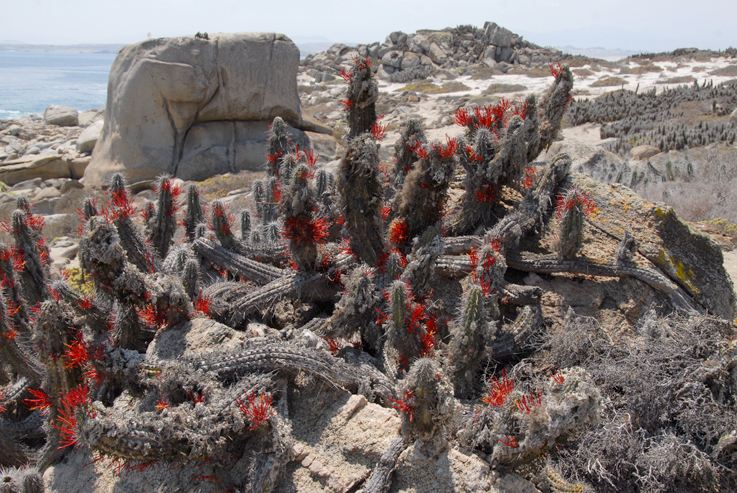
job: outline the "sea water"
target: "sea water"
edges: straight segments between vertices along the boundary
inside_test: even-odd
[[[105,105],[109,72],[116,54],[31,52],[9,51],[0,50],[0,119],[13,119],[33,113],[43,113],[49,105],[54,104],[73,107],[80,111],[91,109],[99,109]]]

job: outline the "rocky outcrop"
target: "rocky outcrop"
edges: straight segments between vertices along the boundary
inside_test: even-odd
[[[200,37],[161,38],[128,46],[119,53],[111,69],[104,127],[84,180],[94,184],[104,183],[112,172],[125,172],[131,182],[149,180],[164,172],[185,179],[203,179],[218,173],[260,169],[264,162],[263,150],[269,122],[279,115],[293,127],[293,139],[309,139],[302,131],[330,131],[315,122],[303,119],[297,91],[296,77],[300,53],[292,41],[284,35],[272,33],[211,34],[208,39]]]
[[[421,30],[413,34],[398,32],[391,33],[384,42],[350,47],[339,42],[325,52],[305,57],[302,64],[308,68],[306,73],[320,82],[334,78],[340,70],[340,65],[349,62],[356,56],[369,57],[375,61],[375,68],[379,77],[394,82],[403,82],[433,75],[442,69],[451,69],[482,63],[501,73],[506,73],[515,65],[529,66],[545,64],[561,59],[561,51],[551,48],[543,48],[528,42],[514,33],[492,22],[486,22],[483,28],[464,26],[437,31]]]

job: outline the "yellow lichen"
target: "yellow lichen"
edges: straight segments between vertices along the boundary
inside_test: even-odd
[[[674,273],[679,280],[695,295],[701,291],[693,284],[692,280],[695,276],[693,271],[681,261],[675,259],[665,250],[661,251],[659,260],[662,266],[670,266],[670,271]]]

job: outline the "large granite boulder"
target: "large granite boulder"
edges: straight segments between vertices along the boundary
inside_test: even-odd
[[[305,138],[301,130],[330,132],[325,127],[303,118],[298,95],[296,78],[300,51],[288,37],[273,33],[212,34],[209,39],[194,37],[163,38],[146,41],[123,48],[114,61],[109,77],[107,102],[103,129],[84,179],[89,184],[103,184],[113,172],[124,172],[131,182],[150,180],[163,173],[187,179],[199,180],[220,172],[261,169],[264,161],[268,124],[279,115],[292,126],[296,139]]]

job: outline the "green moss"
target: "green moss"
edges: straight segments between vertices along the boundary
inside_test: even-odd
[[[526,91],[527,87],[520,84],[492,84],[482,93],[488,95],[500,93],[508,93]]]
[[[620,86],[624,84],[628,84],[627,81],[619,77],[606,77],[596,81],[591,84],[592,87],[603,87]]]
[[[462,83],[453,81],[454,82],[447,82],[440,86],[428,81],[419,81],[408,84],[400,89],[402,91],[406,91],[417,92],[425,94],[437,94],[472,90],[471,88]]]

